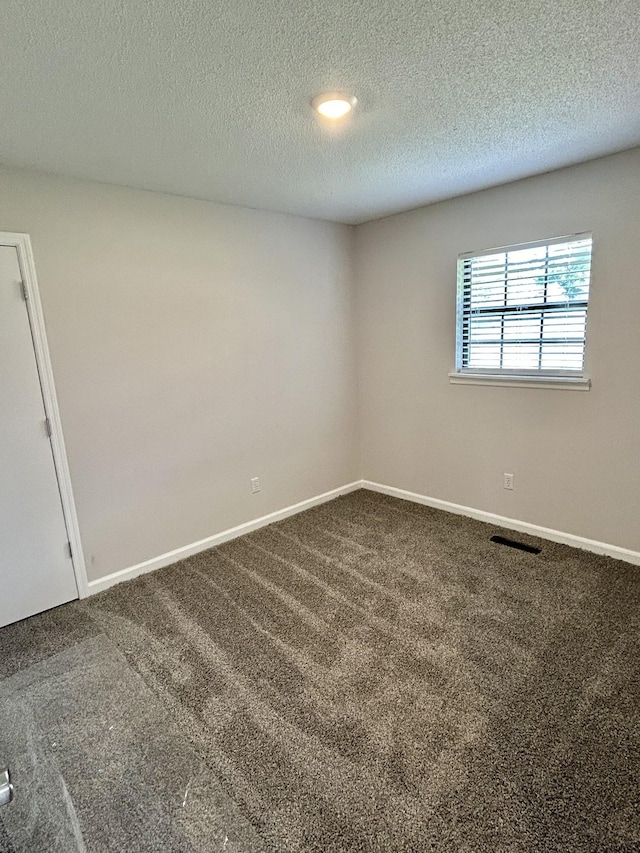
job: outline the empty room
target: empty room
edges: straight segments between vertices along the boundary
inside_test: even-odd
[[[640,852],[640,264],[640,10],[636,0],[295,0],[3,0],[0,11],[0,853],[551,853]]]

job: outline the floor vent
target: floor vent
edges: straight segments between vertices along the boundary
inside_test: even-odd
[[[503,545],[529,553],[536,554],[540,553],[541,549],[524,543],[509,539],[499,535],[490,536],[491,541]]]

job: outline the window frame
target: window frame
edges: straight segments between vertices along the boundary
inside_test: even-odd
[[[587,354],[586,342],[588,329],[589,305],[592,297],[593,237],[592,231],[584,232],[492,248],[461,253],[457,259],[456,339],[455,364],[455,371],[449,374],[450,381],[454,384],[526,385],[534,387],[554,387],[573,388],[577,390],[590,390],[590,379],[586,376]],[[589,291],[587,299],[584,303],[585,316],[585,327],[582,369],[541,369],[537,368],[519,369],[499,368],[495,369],[467,367],[463,365],[463,346],[465,322],[464,304],[465,296],[465,261],[491,255],[550,246],[587,239],[591,240]],[[521,307],[532,311],[542,309],[544,304],[536,306],[532,303]],[[500,313],[500,307],[495,308],[496,315]]]

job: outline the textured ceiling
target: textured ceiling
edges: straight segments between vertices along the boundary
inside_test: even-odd
[[[640,5],[638,0],[54,0],[2,0],[0,7],[0,163],[231,203],[355,223],[640,144]],[[358,96],[357,112],[338,128],[330,129],[312,113],[308,101],[319,92],[340,89]]]

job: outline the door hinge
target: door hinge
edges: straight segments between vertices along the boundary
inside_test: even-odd
[[[25,281],[21,281],[20,284],[21,288],[22,296],[25,302],[29,301],[28,300],[28,293]]]
[[[50,420],[47,416],[44,421],[46,433],[48,438],[52,438],[52,429]]]
[[[68,540],[67,545],[67,549],[69,558],[73,559],[73,553],[71,544]]]

